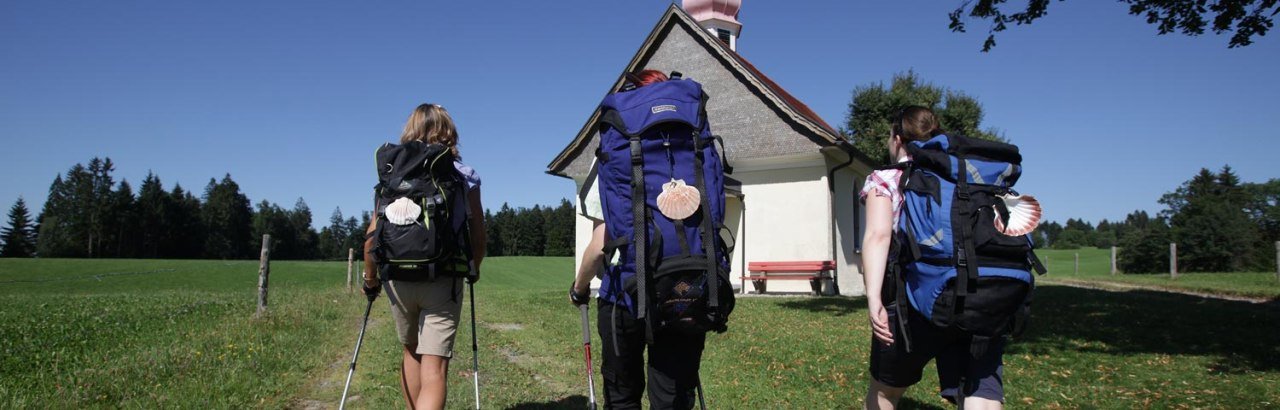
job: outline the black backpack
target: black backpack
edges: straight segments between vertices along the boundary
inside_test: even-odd
[[[377,222],[371,253],[378,264],[382,280],[418,281],[434,279],[438,275],[469,276],[474,274],[470,264],[469,207],[467,203],[467,182],[454,165],[455,159],[450,148],[440,144],[412,141],[401,145],[388,143],[379,147],[375,154],[378,178],[374,196]]]

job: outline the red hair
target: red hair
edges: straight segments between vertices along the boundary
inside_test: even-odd
[[[646,69],[637,73],[631,74],[627,76],[630,81],[638,87],[642,87],[648,85],[658,82],[666,81],[669,79],[667,75],[659,71],[650,69]]]

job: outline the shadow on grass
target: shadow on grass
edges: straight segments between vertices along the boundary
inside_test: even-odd
[[[1060,286],[1042,286],[1037,289],[1030,329],[1010,349],[1034,352],[1054,349],[1117,354],[1150,353],[1173,355],[1200,355],[1214,357],[1212,372],[1280,371],[1280,332],[1273,331],[1280,327],[1280,312],[1270,306],[1234,301],[1211,299],[1173,293],[1139,290],[1116,292]]]
[[[588,407],[587,397],[582,395],[575,395],[557,401],[536,403],[530,402],[517,404],[507,408],[510,410],[540,410],[563,409],[580,409]]]
[[[844,316],[859,311],[865,311],[867,306],[866,299],[861,297],[854,298],[832,297],[815,297],[788,301],[777,304],[785,308],[807,310],[815,313],[830,314],[836,316]]]
[[[1030,327],[1010,348],[1010,353],[1023,352],[1080,351],[1115,355],[1138,354],[1196,355],[1212,357],[1211,371],[1217,373],[1237,373],[1249,371],[1280,371],[1280,331],[1280,311],[1274,305],[1212,299],[1174,293],[1140,290],[1118,292],[1050,285],[1037,287]],[[779,303],[783,308],[799,309],[825,315],[842,316],[865,310],[865,298],[808,298]]]

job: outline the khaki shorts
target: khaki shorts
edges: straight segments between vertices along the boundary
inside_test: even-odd
[[[392,307],[392,314],[401,344],[412,347],[416,345],[415,353],[447,357],[452,357],[454,340],[462,306],[464,282],[462,278],[440,277],[433,281],[410,282],[398,281],[388,281],[386,287],[387,295]]]

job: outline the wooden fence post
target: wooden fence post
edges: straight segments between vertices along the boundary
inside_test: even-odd
[[[348,256],[346,284],[348,293],[350,293],[353,291],[352,284],[352,275],[354,255],[354,248],[349,248]]]
[[[257,305],[257,314],[261,315],[266,311],[267,307],[268,286],[270,267],[269,269],[270,253],[270,248],[271,238],[269,234],[264,234],[262,238],[262,246],[260,256],[260,262]]]
[[[1111,275],[1114,275],[1118,273],[1117,266],[1117,247],[1112,245],[1111,250]]]
[[[1176,243],[1170,243],[1170,271],[1171,279],[1176,279],[1178,274],[1177,261],[1177,248]]]
[[[1079,274],[1079,256],[1078,252],[1074,254],[1074,274],[1077,275]]]

